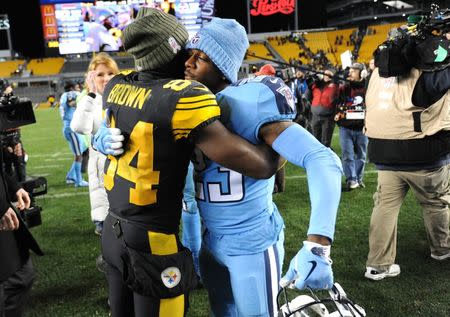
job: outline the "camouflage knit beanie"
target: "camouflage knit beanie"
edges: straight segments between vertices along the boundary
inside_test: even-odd
[[[135,59],[136,69],[139,71],[157,69],[163,67],[170,62],[185,45],[188,39],[188,33],[186,29],[174,16],[152,8],[142,7],[139,11],[135,20],[123,30],[122,41],[127,52],[133,55]]]

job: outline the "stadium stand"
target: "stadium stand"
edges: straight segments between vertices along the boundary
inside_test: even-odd
[[[33,59],[27,64],[27,69],[35,76],[42,76],[55,75],[59,74],[61,70],[64,63],[64,57],[58,57],[56,58]]]
[[[353,51],[355,47],[354,43],[350,39],[351,35],[356,33],[359,30],[356,28],[350,28],[348,29],[342,29],[330,31],[326,31],[327,38],[333,51],[332,55],[333,54],[337,61],[339,61],[339,58],[342,53],[348,50]]]
[[[358,61],[364,63],[368,63],[372,57],[373,53],[377,46],[386,40],[389,30],[393,28],[400,26],[405,23],[389,23],[391,24],[374,25],[368,26],[366,34],[364,37],[359,51],[359,56]]]
[[[267,48],[264,43],[250,43],[250,47],[249,47],[248,51],[250,54],[254,54],[257,56],[268,58],[271,58],[272,55],[271,54]],[[247,60],[251,61],[252,60],[256,60],[259,58],[251,57],[249,54],[247,57]]]
[[[6,61],[0,62],[0,77],[3,78],[7,78],[11,77],[14,72],[19,68],[19,65],[21,65],[25,64],[26,61],[24,60],[8,60],[10,61]]]
[[[333,54],[332,47],[328,39],[327,32],[317,32],[309,33],[309,32],[304,34],[305,40],[306,40],[305,44],[310,50],[312,53],[316,54],[321,51],[325,54],[329,61],[334,65],[339,64],[339,59]]]
[[[277,38],[269,38],[268,41],[270,45],[274,48],[283,59],[287,62],[292,59],[300,59],[303,63],[307,63],[308,59],[299,55],[303,50],[299,44],[297,43],[291,42],[281,38],[275,37]]]

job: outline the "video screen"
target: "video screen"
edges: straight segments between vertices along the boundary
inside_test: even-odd
[[[41,11],[45,41],[48,48],[58,48],[60,54],[75,54],[104,51],[118,51],[123,50],[121,35],[124,28],[133,21],[140,7],[145,6],[159,9],[175,15],[179,21],[185,25],[191,37],[201,28],[203,22],[212,19],[214,8],[214,0],[159,0],[95,1],[74,2],[74,0],[41,0]]]

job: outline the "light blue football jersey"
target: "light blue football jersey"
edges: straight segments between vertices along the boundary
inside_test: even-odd
[[[282,228],[283,222],[272,200],[274,177],[266,180],[258,180],[245,176],[204,158],[198,158],[196,164],[196,195],[201,215],[207,229],[214,235],[238,235],[239,241],[232,237],[225,236],[221,248],[228,254],[256,253],[264,250],[276,241],[278,234]],[[295,107],[293,95],[291,91],[280,78],[268,76],[259,76],[255,78],[244,79],[226,88],[216,96],[223,113],[221,119],[228,129],[254,144],[263,142],[258,136],[260,127],[266,123],[277,121],[292,121],[295,116]]]
[[[60,99],[60,110],[64,125],[64,127],[69,127],[74,113],[76,108],[75,106],[76,104],[76,99],[79,93],[80,92],[74,91],[69,91],[64,93],[63,93]]]

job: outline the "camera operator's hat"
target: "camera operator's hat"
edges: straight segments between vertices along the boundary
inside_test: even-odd
[[[255,73],[256,76],[263,75],[275,76],[276,72],[275,68],[271,65],[270,64],[266,64],[262,66],[259,71]]]
[[[353,69],[357,69],[361,71],[365,68],[364,67],[363,64],[355,62],[356,63],[354,63],[349,67]]]

